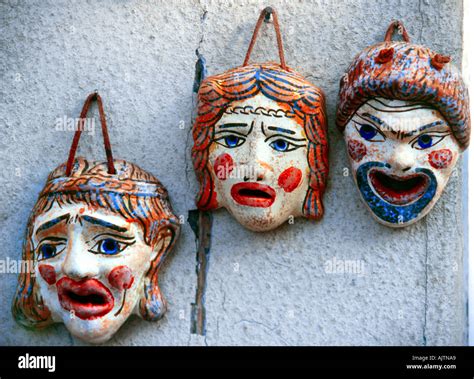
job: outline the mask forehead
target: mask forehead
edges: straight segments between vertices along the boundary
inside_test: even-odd
[[[438,129],[450,129],[440,112],[424,104],[408,101],[377,98],[368,101],[358,109],[355,115],[372,122],[383,132],[391,132],[398,133],[399,137],[403,133],[411,134],[436,127]],[[421,130],[424,126],[426,129]]]
[[[251,98],[234,102],[227,108],[224,114],[216,125],[216,133],[223,131],[229,128],[247,133],[251,128],[253,122],[258,122],[253,131],[260,131],[269,132],[281,131],[293,136],[300,138],[306,138],[303,126],[301,125],[302,121],[291,109],[287,104],[270,99],[262,94],[259,94]]]
[[[106,209],[100,208],[92,208],[84,204],[67,204],[59,206],[56,202],[48,211],[37,216],[34,223],[32,238],[36,243],[39,235],[46,235],[62,229],[66,230],[68,224],[82,223],[85,219],[84,224],[89,226],[89,228],[96,226],[129,234],[136,234],[143,238],[142,233],[138,232],[136,223],[129,222],[124,218]]]

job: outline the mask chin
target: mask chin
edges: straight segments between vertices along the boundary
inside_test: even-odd
[[[106,342],[112,338],[113,336],[122,325],[124,321],[120,321],[111,322],[108,320],[104,324],[105,318],[90,321],[86,321],[77,319],[73,320],[68,319],[69,315],[66,315],[62,321],[65,325],[68,331],[75,337],[85,342],[92,344],[100,344]],[[103,325],[107,325],[107,328]]]
[[[278,220],[273,216],[272,212],[268,209],[259,208],[255,208],[239,206],[239,209],[228,209],[231,214],[236,220],[240,224],[245,228],[252,231],[261,232],[268,231],[273,229],[279,226]]]
[[[356,180],[361,196],[379,222],[392,227],[399,227],[406,226],[415,222],[426,214],[430,208],[434,205],[433,201],[437,191],[438,185],[436,178],[430,170],[423,168],[415,169],[413,174],[402,177],[395,176],[390,173],[390,167],[388,164],[379,162],[367,162],[358,168],[356,174]]]

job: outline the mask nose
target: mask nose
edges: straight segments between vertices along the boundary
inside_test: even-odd
[[[400,146],[395,147],[392,153],[388,162],[390,164],[394,171],[397,171],[401,173],[405,173],[414,167],[416,162],[415,159],[415,155],[412,147],[406,144],[400,144]]]
[[[269,161],[266,150],[266,146],[264,142],[260,142],[253,140],[255,141],[250,141],[248,151],[246,152],[244,161],[245,169],[243,180],[244,182],[251,181],[260,182],[268,179],[271,174],[273,170],[272,166],[265,162]]]
[[[92,278],[98,276],[99,272],[95,255],[89,252],[86,244],[82,240],[81,238],[73,237],[68,241],[68,245],[64,252],[66,255],[62,265],[62,271],[64,274],[72,279],[79,280]]]
[[[246,172],[246,174],[243,179],[245,182],[250,181],[257,181],[255,182],[263,181],[267,178],[266,169],[263,168],[259,162],[255,162],[254,164],[249,171]]]

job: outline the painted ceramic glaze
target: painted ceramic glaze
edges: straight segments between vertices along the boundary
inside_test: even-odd
[[[113,336],[130,315],[135,314],[149,321],[155,321],[165,313],[166,305],[158,285],[159,268],[172,248],[179,234],[179,223],[171,208],[166,189],[154,176],[131,163],[121,160],[113,160],[108,140],[102,106],[97,94],[91,94],[86,102],[81,119],[83,119],[92,100],[98,99],[108,162],[89,161],[81,157],[73,159],[81,131],[76,132],[68,163],[59,166],[50,174],[29,218],[23,249],[23,261],[33,268],[20,274],[17,292],[13,304],[13,314],[18,323],[32,329],[40,329],[55,323],[64,323],[71,334],[88,342],[99,343],[106,341]]]
[[[353,174],[363,201],[377,221],[392,227],[401,227],[414,223],[426,215],[436,203],[443,191],[462,151],[468,146],[470,132],[469,103],[467,91],[460,74],[449,62],[449,57],[442,56],[425,47],[411,44],[401,23],[395,22],[390,26],[385,42],[368,48],[358,55],[341,81],[337,118],[337,125],[343,133]],[[401,30],[405,41],[391,42],[391,33],[396,26]]]
[[[33,261],[35,272],[22,274],[19,278],[19,286],[13,308],[14,315],[19,323],[32,328],[42,328],[56,322],[62,322],[73,335],[89,342],[97,343],[106,341],[115,333],[131,314],[137,314],[146,320],[153,321],[161,317],[165,310],[165,304],[158,286],[159,268],[178,236],[179,226],[169,203],[166,191],[157,179],[134,164],[118,160],[114,161],[116,175],[108,175],[106,163],[92,162],[79,157],[75,162],[72,176],[65,177],[65,165],[61,165],[51,173],[30,217],[23,252],[23,259]]]
[[[196,203],[200,210],[211,210],[224,207],[246,228],[256,231],[268,231],[299,216],[320,220],[324,213],[322,200],[328,173],[328,158],[327,131],[324,94],[320,89],[307,81],[300,75],[286,66],[277,16],[273,9],[267,7],[260,15],[243,66],[205,79],[200,86],[198,94],[198,115],[193,128],[194,144],[192,150],[192,157],[200,188]],[[247,64],[263,19],[272,15],[276,33],[281,63]]]
[[[319,220],[323,214],[322,195],[325,188],[328,169],[325,106],[322,92],[295,72],[283,69],[275,64],[268,63],[245,66],[208,78],[203,82],[199,91],[198,117],[193,130],[194,139],[193,154],[194,165],[201,187],[197,202],[199,209],[208,210],[224,207],[244,226],[254,231],[266,231],[274,228],[294,217],[303,216]]]

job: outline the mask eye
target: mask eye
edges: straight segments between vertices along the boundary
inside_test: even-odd
[[[123,242],[118,241],[113,238],[104,238],[96,243],[96,245],[89,251],[95,254],[112,255],[116,255],[122,251],[131,244],[127,244]]]
[[[422,150],[430,148],[437,144],[446,137],[446,135],[442,135],[426,134],[426,133],[419,136],[413,141],[412,145],[415,149]]]
[[[294,143],[282,138],[279,138],[274,140],[274,141],[270,143],[270,147],[278,152],[289,152],[305,146],[306,145],[298,145]]]
[[[278,139],[273,142],[270,145],[273,149],[277,151],[282,152],[288,151],[290,144],[289,142],[282,139]]]
[[[43,243],[38,247],[37,258],[38,256],[38,261],[49,259],[54,257],[62,252],[65,248],[66,244],[64,243],[59,243],[45,242],[47,243]]]
[[[359,133],[360,136],[366,140],[372,142],[381,142],[385,141],[385,137],[373,126],[369,124],[360,124],[358,128],[357,129]]]
[[[237,135],[230,134],[228,135],[215,140],[216,143],[218,143],[223,146],[229,148],[235,148],[240,146],[245,142],[245,138],[237,136]]]

